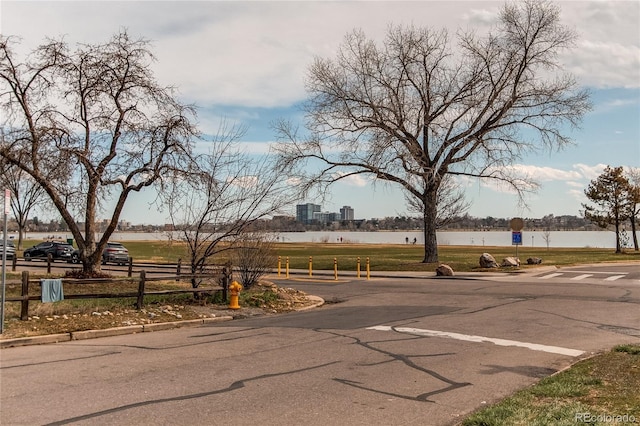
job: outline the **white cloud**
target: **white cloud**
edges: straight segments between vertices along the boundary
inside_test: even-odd
[[[350,175],[342,178],[338,181],[348,186],[363,187],[367,186],[367,185],[372,179],[365,177],[361,175]],[[334,178],[347,175],[346,173],[335,173]]]
[[[480,32],[490,27],[503,3],[494,1],[458,2],[432,1],[397,2],[392,1],[332,2],[235,2],[213,1],[187,2],[176,1],[78,2],[7,2],[2,3],[2,33],[20,35],[32,46],[42,41],[45,36],[58,37],[64,34],[69,42],[102,42],[125,27],[133,37],[143,36],[152,40],[158,61],[154,66],[160,82],[177,86],[185,98],[206,106],[217,104],[272,107],[288,105],[303,98],[305,72],[314,55],[333,56],[344,35],[355,28],[361,28],[371,37],[381,40],[389,24],[412,24],[449,29],[452,40],[458,29],[472,28]],[[577,74],[583,83],[599,87],[638,87],[640,58],[637,24],[640,15],[638,2],[587,2],[560,2],[564,22],[582,34],[577,48],[566,55],[567,69]]]
[[[597,164],[593,166],[578,163],[571,166],[579,172],[584,179],[592,180],[598,177],[603,172],[607,165],[601,164]]]
[[[259,178],[256,176],[242,176],[238,177],[231,177],[227,178],[227,182],[231,183],[233,185],[243,188],[251,188],[256,186],[258,182]]]

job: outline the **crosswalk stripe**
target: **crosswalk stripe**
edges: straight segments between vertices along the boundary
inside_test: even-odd
[[[548,279],[563,275],[562,273],[554,273],[540,277],[540,279]]]
[[[399,333],[403,333],[420,336],[444,338],[479,343],[492,343],[499,346],[511,346],[525,348],[531,350],[571,356],[575,357],[584,354],[584,351],[561,347],[544,345],[533,343],[474,335],[469,335],[457,333],[433,330],[380,325],[376,326],[368,327],[367,330],[387,331],[394,331]]]
[[[621,278],[625,277],[625,275],[614,275],[616,276],[611,276],[604,279],[606,281],[614,281]]]
[[[593,276],[593,274],[583,274],[575,277],[571,278],[571,280],[581,280],[588,277]]]

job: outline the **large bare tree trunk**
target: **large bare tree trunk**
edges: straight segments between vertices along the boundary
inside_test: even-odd
[[[433,191],[425,194],[423,215],[424,231],[424,256],[423,263],[438,263],[438,256],[437,237],[436,233],[437,227],[435,218],[437,214],[437,191]]]

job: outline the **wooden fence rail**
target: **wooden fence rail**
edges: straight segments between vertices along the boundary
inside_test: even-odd
[[[64,279],[64,282],[75,284],[95,284],[138,283],[138,290],[134,292],[110,293],[64,294],[64,299],[136,298],[136,309],[140,310],[144,302],[144,296],[151,295],[162,295],[191,293],[195,294],[208,293],[220,291],[225,301],[227,297],[227,291],[232,278],[230,267],[225,266],[220,273],[190,274],[184,274],[165,276],[147,277],[145,271],[140,271],[139,278],[117,278],[107,279],[103,278],[93,279]],[[145,287],[147,282],[155,281],[188,280],[193,279],[204,279],[208,278],[219,279],[220,285],[213,287],[201,287],[185,289],[178,289],[147,291]],[[22,271],[21,296],[10,296],[5,298],[5,302],[21,302],[20,320],[28,320],[29,300],[41,300],[42,295],[29,295],[29,284],[40,284],[40,279],[29,279],[29,271]]]

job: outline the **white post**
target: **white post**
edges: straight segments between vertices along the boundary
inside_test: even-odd
[[[4,215],[3,238],[2,268],[2,274],[1,285],[2,287],[0,305],[0,334],[2,334],[4,330],[5,304],[6,276],[6,264],[7,242],[7,218],[9,213],[10,203],[10,189],[5,189],[4,206]]]

